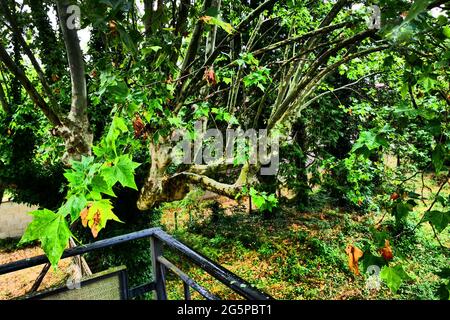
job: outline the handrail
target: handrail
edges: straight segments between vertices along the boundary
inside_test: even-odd
[[[165,278],[164,267],[174,271],[175,266],[166,262],[170,262],[163,257],[162,247],[164,245],[182,254],[199,267],[231,289],[245,298],[253,300],[264,300],[273,299],[270,296],[256,289],[249,283],[223,267],[215,263],[186,245],[172,237],[159,228],[152,228],[98,241],[96,242],[67,249],[64,252],[61,259],[79,255],[96,250],[105,248],[131,241],[146,238],[151,238],[154,282],[131,290],[140,292],[146,287],[156,291],[158,299],[166,299]],[[0,275],[17,271],[49,262],[48,258],[44,255],[34,257],[0,265]],[[192,286],[190,282],[192,288],[198,291],[201,286],[196,285]],[[183,273],[182,281],[185,282],[187,276]],[[212,299],[213,295],[209,296],[205,297]]]
[[[183,282],[185,284],[194,289],[201,294],[201,295],[209,300],[219,300],[219,298],[212,294],[203,287],[199,285],[192,279],[187,275],[179,269],[167,259],[161,256],[158,260],[161,263],[167,268],[176,274]]]
[[[221,266],[216,264],[210,260],[181,242],[175,239],[160,229],[155,232],[154,236],[171,248],[181,252],[193,262],[208,273],[227,286],[247,299],[254,300],[265,300],[272,299],[270,296],[253,288],[251,284]]]
[[[72,248],[65,250],[61,258],[62,259],[86,253],[92,251],[105,248],[130,241],[146,238],[153,236],[155,232],[158,228],[152,228],[132,233],[98,241],[90,244],[82,245]],[[8,264],[0,265],[0,275],[16,271],[43,264],[49,262],[48,258],[44,255],[40,255],[30,258],[28,258],[9,263]]]

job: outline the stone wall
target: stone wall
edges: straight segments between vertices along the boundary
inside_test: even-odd
[[[26,213],[37,209],[37,207],[31,207],[23,204],[19,204],[9,201],[0,203],[0,239],[11,238],[18,238],[22,236],[26,228],[31,221],[33,217]]]

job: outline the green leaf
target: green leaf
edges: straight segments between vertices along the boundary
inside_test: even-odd
[[[411,210],[412,209],[410,204],[406,203],[398,203],[395,208],[394,211],[394,215],[396,219],[397,220],[399,221],[405,219]]]
[[[394,267],[383,266],[380,273],[380,277],[386,284],[391,290],[392,292],[396,293],[399,288],[403,282],[403,281],[407,280],[411,279],[410,278],[401,265],[398,265]]]
[[[28,226],[19,243],[25,243],[36,240],[40,241],[43,249],[49,260],[54,267],[56,267],[68,243],[69,239],[72,235],[68,226],[67,222],[62,214],[58,214],[46,209],[29,212],[33,217],[33,221]]]
[[[87,186],[90,182],[91,176],[88,174],[93,172],[98,169],[98,164],[94,164],[94,157],[87,157],[83,156],[81,161],[71,161],[72,167],[65,172],[64,177],[69,181],[69,186],[73,193],[81,192],[86,190]]]
[[[125,46],[129,49],[131,53],[135,56],[137,55],[138,49],[136,44],[130,35],[130,31],[129,33],[121,24],[116,24],[117,28],[120,37]]]
[[[419,80],[421,83],[426,92],[428,92],[436,86],[437,81],[429,77],[425,76]]]
[[[440,300],[449,300],[450,298],[450,292],[449,285],[442,283],[439,287],[437,291],[437,295],[438,295]]]
[[[443,33],[445,37],[450,38],[450,26],[444,26],[443,29]]]
[[[127,96],[128,96],[129,92],[129,90],[125,82],[124,81],[120,81],[116,85],[108,87],[108,91],[116,100],[120,101],[124,101]]]
[[[358,139],[353,146],[352,151],[353,152],[365,146],[367,147],[369,151],[379,148],[381,146],[385,146],[387,148],[388,144],[385,138],[384,138],[380,135],[376,134],[371,131],[365,131],[360,133],[360,135]]]
[[[427,9],[428,5],[432,3],[434,1],[432,0],[415,0],[415,1],[408,12],[408,14],[403,23],[404,24],[408,23],[413,20],[417,18],[418,15]]]
[[[445,268],[443,269],[440,271],[435,274],[442,278],[449,279],[450,279],[450,268]]]
[[[114,152],[114,154],[117,154],[116,147],[116,141],[120,134],[123,133],[128,132],[128,128],[123,118],[116,116],[114,117],[107,135],[105,139],[106,145],[107,147],[111,148]]]
[[[62,211],[67,213],[70,214],[72,224],[79,216],[81,211],[86,207],[87,201],[84,195],[74,195],[70,197],[69,197],[65,204],[61,209]]]
[[[386,260],[379,256],[374,255],[369,251],[368,251],[364,253],[363,258],[361,261],[362,263],[362,267],[363,273],[366,273],[367,272],[367,268],[372,265],[377,266],[380,268],[381,268],[387,264]]]
[[[92,192],[97,193],[103,193],[110,196],[117,197],[112,189],[112,185],[108,185],[103,176],[99,175],[96,175],[92,180],[91,184],[92,188]]]
[[[385,240],[389,238],[389,233],[385,231],[379,231],[374,228],[371,230],[375,245],[378,247],[383,247],[385,243]]]
[[[445,153],[443,149],[442,145],[437,145],[434,150],[432,154],[432,162],[435,168],[436,173],[439,173],[441,170],[444,164],[445,157]]]
[[[113,186],[116,182],[120,182],[122,186],[131,188],[137,190],[134,178],[134,174],[135,170],[140,164],[132,161],[129,155],[124,155],[117,157],[109,167],[104,167],[102,170],[102,175],[106,182],[109,186]]]
[[[428,211],[430,212],[426,212],[424,216],[423,221],[427,221],[431,223],[434,227],[438,233],[441,233],[448,225],[450,221],[450,212],[432,211]]]

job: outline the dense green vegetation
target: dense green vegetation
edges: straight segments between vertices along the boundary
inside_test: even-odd
[[[181,0],[177,1],[92,0],[82,1],[60,0],[4,0],[0,6],[0,193],[9,192],[15,201],[40,205],[20,244],[38,240],[53,266],[57,264],[70,238],[83,243],[160,224],[175,235],[278,298],[353,298],[448,299],[450,287],[449,259],[450,179],[449,83],[450,41],[449,3],[440,0],[294,1]],[[87,257],[99,269],[125,262],[131,271],[133,284],[150,278],[145,243]],[[259,133],[224,155],[219,142],[230,130]],[[199,196],[204,190],[238,202],[225,210],[223,198],[203,202]],[[382,283],[379,288],[364,289],[373,266]],[[193,149],[180,161],[177,136]],[[265,156],[254,161],[256,143],[259,151],[268,145]],[[176,221],[166,222],[172,211],[177,212]],[[268,172],[268,164],[280,167]],[[199,138],[203,145],[196,149]]]
[[[218,220],[212,221],[212,212],[206,208],[214,207],[214,202],[210,202],[200,207],[192,207],[191,213],[195,218],[190,222],[186,212],[178,212],[178,223],[175,228],[174,209],[177,205],[168,206],[163,215],[163,227],[197,250],[219,262],[245,279],[278,299],[436,299],[438,290],[442,282],[438,275],[441,270],[448,267],[448,251],[442,248],[433,236],[429,226],[424,226],[413,232],[412,231],[420,219],[420,214],[412,214],[410,223],[400,230],[393,219],[373,212],[361,214],[337,207],[318,205],[313,210],[299,211],[282,205],[282,211],[267,220],[256,213],[250,215],[243,208],[235,207],[230,212],[225,209],[226,205],[219,205]],[[349,268],[345,249],[350,242],[377,256],[380,245],[379,233],[383,231],[389,234],[394,258],[391,263],[401,265],[410,278],[403,282],[394,294],[383,281],[378,290],[368,288],[369,275],[366,271],[367,267],[373,263],[368,257],[360,262],[361,276],[355,276]],[[222,285],[200,270],[183,261],[179,261],[200,283],[217,295],[238,298]],[[181,299],[183,295],[182,286],[175,277],[168,285],[171,297]],[[311,196],[311,202],[321,202],[321,193],[316,193]],[[450,239],[448,233],[443,235],[441,241],[448,246]],[[436,191],[436,183],[427,176],[427,183]]]

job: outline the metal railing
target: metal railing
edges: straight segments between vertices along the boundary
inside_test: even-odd
[[[219,298],[200,285],[182,271],[164,256],[163,248],[165,246],[182,255],[236,293],[246,299],[253,300],[268,300],[273,298],[255,288],[249,283],[223,267],[215,263],[186,245],[182,243],[163,231],[159,228],[152,228],[99,241],[93,243],[70,248],[64,251],[61,259],[72,257],[97,250],[114,246],[131,241],[146,238],[150,238],[153,275],[153,281],[130,289],[127,296],[131,298],[142,295],[148,292],[155,291],[157,300],[167,300],[166,279],[166,271],[170,271],[183,281],[184,296],[186,300],[191,300],[191,289],[197,291],[200,295],[209,300],[218,300]],[[5,274],[48,263],[48,259],[45,255],[41,255],[5,264],[0,266],[0,275]]]

